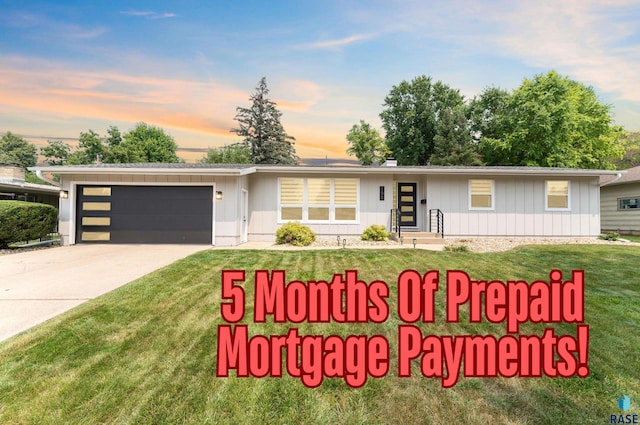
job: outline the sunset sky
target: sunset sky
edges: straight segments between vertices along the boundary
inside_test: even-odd
[[[183,149],[215,147],[240,140],[232,132],[236,106],[249,106],[249,97],[263,75],[282,114],[284,129],[296,139],[296,151],[302,158],[346,157],[346,132],[362,118],[379,129],[383,99],[393,86],[424,73],[459,90],[469,99],[488,86],[496,86],[511,90],[520,85],[523,79],[552,69],[593,87],[602,102],[612,105],[614,121],[632,132],[640,129],[640,0],[565,1],[240,1],[62,1],[35,2],[0,1],[0,132],[11,131],[42,145],[47,139],[74,138],[90,128],[103,135],[111,124],[126,132],[140,120],[166,129]],[[178,152],[185,159],[195,161],[202,153]]]

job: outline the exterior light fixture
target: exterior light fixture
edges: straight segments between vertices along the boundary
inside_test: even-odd
[[[68,191],[64,190],[61,190],[59,193],[59,198],[62,199],[68,199]]]
[[[221,200],[223,199],[223,195],[222,191],[216,191],[215,197],[217,200]]]

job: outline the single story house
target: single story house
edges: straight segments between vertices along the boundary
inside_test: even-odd
[[[625,170],[617,176],[606,175],[601,177],[600,182],[601,186],[600,190],[601,202],[600,206],[601,214],[601,227],[603,232],[615,231],[621,234],[629,234],[636,235],[640,234],[640,166]]]
[[[10,165],[0,166],[0,200],[17,200],[44,203],[58,207],[59,187],[41,184],[29,183],[25,181],[25,173],[22,168]]]
[[[403,232],[428,231],[449,236],[551,236],[592,237],[600,234],[600,175],[616,174],[612,171],[526,167],[477,167],[399,166],[390,161],[381,166],[303,166],[203,164],[109,164],[33,167],[37,173],[48,172],[60,175],[61,189],[59,230],[64,244],[93,242],[130,243],[200,243],[231,247],[247,241],[273,241],[276,230],[284,223],[294,221],[308,225],[320,237],[355,237],[371,224],[381,224],[390,229],[399,224]]]

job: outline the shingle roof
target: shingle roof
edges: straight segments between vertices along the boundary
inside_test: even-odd
[[[463,174],[468,175],[475,174],[518,175],[571,176],[598,176],[617,173],[615,171],[603,170],[535,167],[501,166],[379,166],[321,165],[277,165],[255,164],[213,164],[191,163],[136,163],[132,164],[100,164],[34,167],[30,169],[62,174],[82,173],[84,172],[106,174],[111,172],[122,174],[130,173],[139,174],[156,173],[178,174],[182,173],[208,175],[245,175],[257,172],[274,173],[303,173],[307,172],[316,173],[331,172],[350,173],[413,174]]]
[[[621,170],[621,178],[613,175],[601,176],[600,179],[600,186],[616,185],[629,183],[640,182],[640,165],[626,170]]]

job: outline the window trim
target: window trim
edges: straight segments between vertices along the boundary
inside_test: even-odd
[[[571,180],[545,180],[544,186],[545,206],[545,211],[571,211]],[[548,182],[567,182],[567,208],[559,208],[549,207]]]
[[[468,207],[470,211],[491,211],[495,210],[495,179],[475,178],[468,180]],[[480,180],[485,180],[491,182],[491,207],[476,207],[472,206],[472,181],[477,181]]]
[[[360,224],[360,179],[348,177],[324,177],[330,180],[329,218],[328,220],[309,220],[308,216],[309,208],[320,207],[318,208],[326,207],[326,204],[310,204],[308,201],[308,180],[316,177],[277,177],[277,223],[282,224],[293,221],[305,224]],[[303,204],[281,204],[281,179],[299,179],[303,180]],[[352,180],[356,180],[356,204],[335,204],[335,180],[342,180],[340,179]],[[282,219],[282,207],[302,207],[302,220]],[[335,208],[355,208],[355,220],[335,220]]]
[[[639,196],[621,197],[616,199],[617,207],[617,211],[640,211],[640,194]],[[637,203],[638,207],[636,208],[620,208],[620,201],[627,200],[632,200],[630,199],[634,199],[638,200]]]

